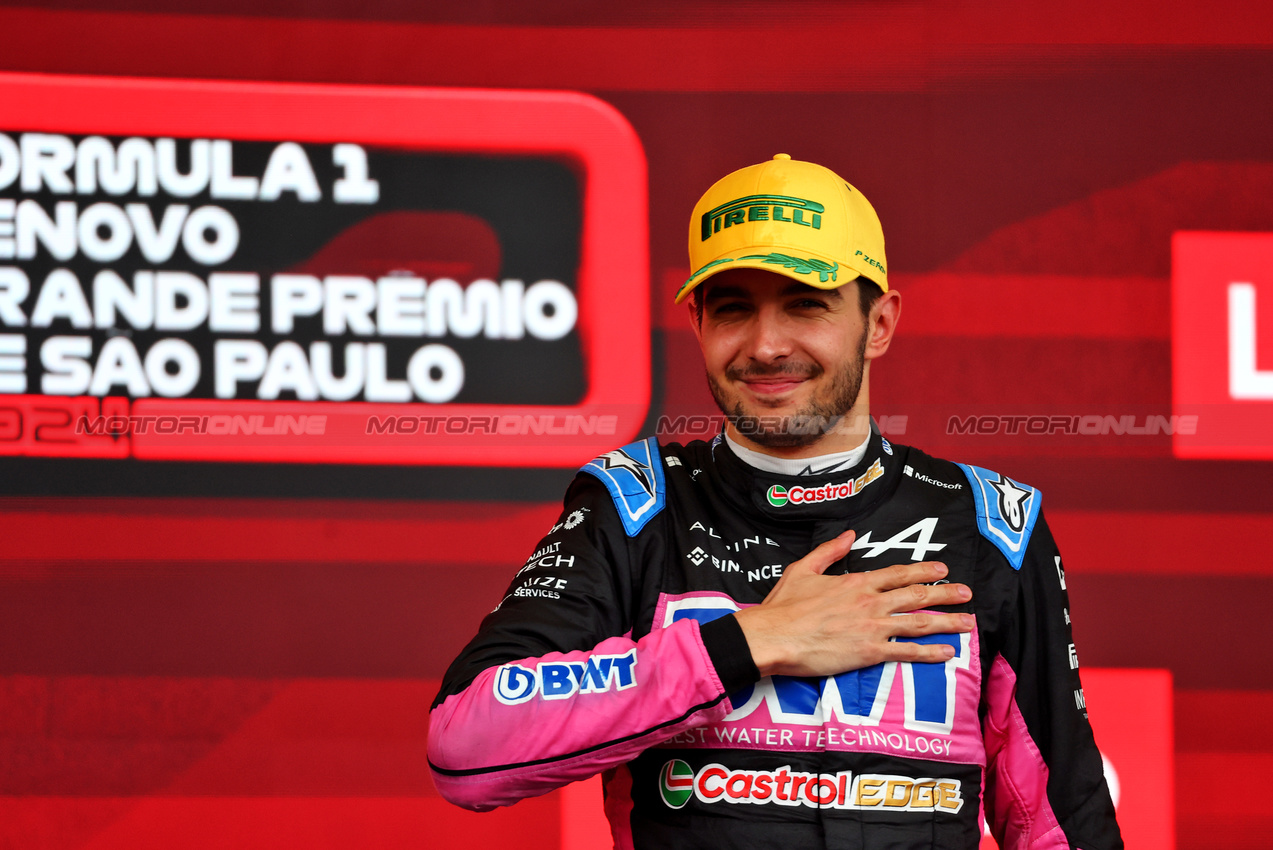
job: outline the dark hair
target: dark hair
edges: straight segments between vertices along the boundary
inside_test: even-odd
[[[870,313],[875,303],[883,294],[882,288],[874,282],[864,277],[857,278],[859,285],[858,291],[860,308],[863,316],[869,318]]]
[[[868,317],[875,302],[882,296],[883,291],[879,286],[869,279],[860,276],[856,278],[859,282],[858,292],[860,309],[864,317]],[[700,285],[691,291],[691,298],[695,311],[697,323],[701,326],[704,306],[703,301],[703,290]]]

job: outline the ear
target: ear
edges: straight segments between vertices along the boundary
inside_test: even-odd
[[[901,293],[892,289],[882,294],[872,307],[868,322],[865,358],[870,360],[884,355],[888,349],[900,318],[901,308]]]
[[[701,347],[702,341],[702,327],[698,312],[695,305],[695,300],[692,294],[683,303],[687,310],[687,314],[690,325]]]

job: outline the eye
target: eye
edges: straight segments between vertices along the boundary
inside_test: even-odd
[[[738,301],[728,301],[713,305],[710,309],[710,313],[715,316],[740,313],[747,310],[747,306],[744,302]]]

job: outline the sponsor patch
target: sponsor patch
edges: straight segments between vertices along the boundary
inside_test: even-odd
[[[811,200],[790,196],[767,194],[741,197],[707,211],[701,217],[700,231],[701,241],[707,241],[714,234],[736,225],[741,225],[748,221],[769,221],[789,223],[819,229],[825,209],[824,205]]]
[[[592,509],[584,507],[573,511],[563,520],[553,525],[549,530],[548,535],[552,534],[563,528],[569,530],[577,527],[582,524],[585,518],[585,514]]]
[[[653,516],[657,515],[665,506],[665,485],[658,445],[653,437],[603,454],[582,467],[581,471],[591,474],[601,480],[611,494],[628,536],[635,536]]]
[[[795,485],[787,487],[780,485],[773,485],[766,492],[767,501],[774,507],[782,507],[788,504],[796,505],[839,500],[858,495],[865,486],[882,476],[884,470],[878,458],[861,476],[839,483],[834,483],[808,488]]]
[[[1037,489],[1016,482],[998,473],[979,467],[958,463],[968,479],[976,504],[978,525],[982,534],[999,548],[1014,569],[1021,569],[1027,545],[1040,511],[1041,494]]]
[[[664,746],[680,749],[747,749],[792,752],[867,752],[966,764],[984,764],[985,752],[977,711],[981,678],[980,652],[976,632],[895,638],[920,645],[949,644],[956,654],[944,663],[886,662],[828,677],[769,676],[730,694],[731,712],[722,720],[687,729],[667,741]],[[693,619],[703,625],[744,608],[724,593],[707,591],[661,596],[653,618],[657,627],[668,628],[680,620]]]
[[[537,695],[546,700],[565,699],[580,695],[622,690],[636,686],[636,653],[633,649],[622,655],[598,655],[578,662],[545,662],[532,669],[515,663],[503,665],[497,670],[493,684],[494,696],[504,705],[517,705],[528,701]]]
[[[853,550],[868,549],[862,557],[873,558],[891,549],[910,550],[912,561],[923,561],[928,553],[941,551],[948,544],[942,543],[933,543],[932,538],[938,523],[938,517],[929,517],[920,520],[886,540],[878,541],[872,540],[873,529],[861,534],[852,545]]]
[[[677,758],[666,763],[660,773],[660,794],[665,804],[671,808],[678,809],[684,807],[693,794],[693,789],[695,776],[691,767],[685,762]]]
[[[734,804],[800,806],[835,809],[958,813],[963,805],[961,781],[947,778],[916,778],[894,775],[864,774],[854,777],[849,770],[824,775],[792,771],[788,765],[774,770],[733,770],[716,763],[707,765],[695,774],[686,762],[671,759],[660,772],[660,791],[665,803],[672,808],[683,808],[691,795],[704,804],[723,802]]]
[[[918,473],[909,465],[905,465],[903,471],[905,475],[935,486],[947,489],[962,489],[962,483],[948,483],[933,478],[923,473]]]

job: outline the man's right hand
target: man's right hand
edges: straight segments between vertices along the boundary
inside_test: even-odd
[[[948,571],[941,562],[920,562],[893,566],[869,572],[824,576],[827,567],[848,555],[856,535],[851,530],[823,544],[788,567],[762,604],[741,610],[734,615],[741,626],[761,675],[818,676],[833,675],[887,661],[944,662],[955,654],[948,644],[923,645],[907,641],[890,641],[889,637],[971,632],[975,621],[970,614],[903,613],[968,602],[972,590],[963,584],[929,584],[944,579]]]

